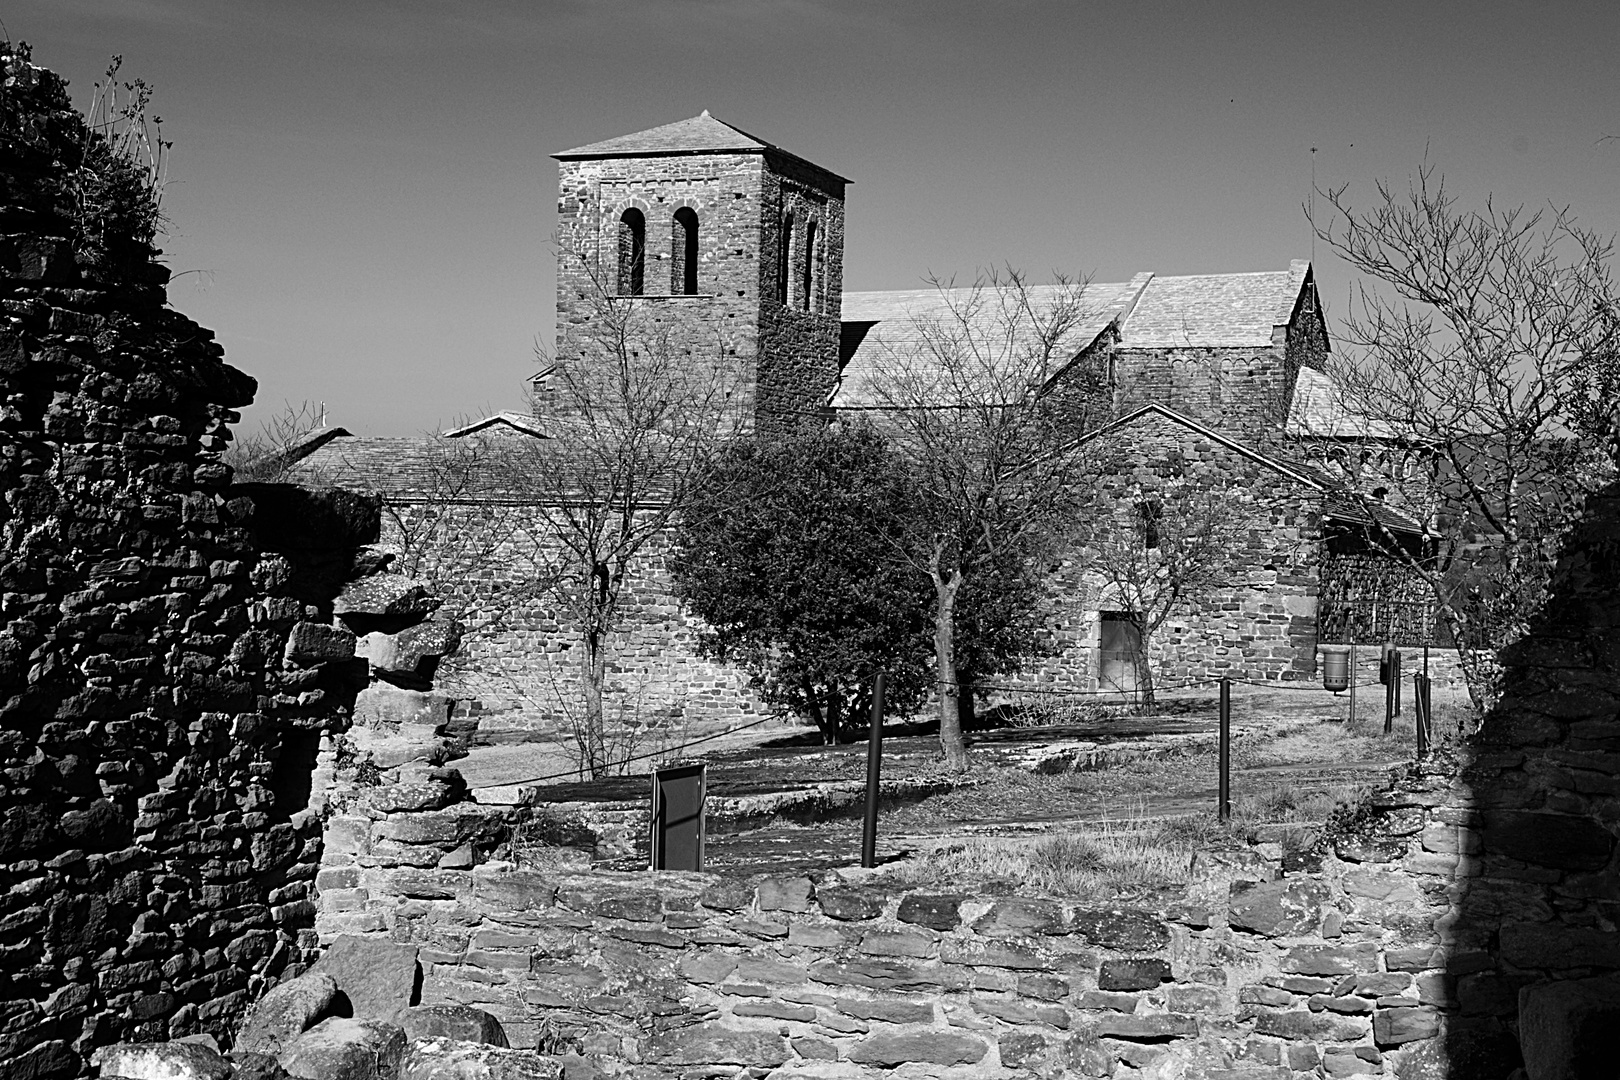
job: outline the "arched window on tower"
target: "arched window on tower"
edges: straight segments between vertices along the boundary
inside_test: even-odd
[[[808,312],[813,309],[816,281],[815,271],[816,267],[816,255],[817,223],[813,220],[806,222],[802,270],[802,293],[800,299],[800,307]]]
[[[671,241],[671,273],[670,290],[672,294],[685,295],[696,295],[698,291],[697,281],[698,219],[694,210],[683,206],[674,213]]]
[[[623,295],[642,295],[644,291],[644,275],[646,256],[646,230],[645,217],[639,209],[632,207],[623,212],[620,219],[618,234],[618,294]]]
[[[777,288],[777,300],[784,305],[788,304],[791,280],[791,270],[793,263],[794,216],[790,213],[784,215],[778,247]]]

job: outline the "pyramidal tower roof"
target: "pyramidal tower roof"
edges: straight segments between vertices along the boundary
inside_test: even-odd
[[[720,120],[704,110],[698,116],[642,131],[581,146],[552,155],[557,160],[717,153],[763,153],[768,150],[800,161],[805,160]],[[814,167],[847,183],[847,179],[806,161]]]
[[[556,159],[713,152],[760,152],[772,146],[713,117],[706,109],[697,116],[643,131],[585,145],[553,155]]]

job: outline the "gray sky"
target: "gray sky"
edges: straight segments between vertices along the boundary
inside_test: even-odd
[[[851,178],[844,283],[853,290],[917,287],[925,273],[968,275],[986,263],[1009,263],[1042,278],[1055,269],[1117,281],[1143,269],[1168,274],[1279,269],[1312,251],[1304,214],[1315,145],[1318,180],[1368,194],[1377,177],[1402,185],[1426,155],[1464,200],[1570,204],[1586,226],[1620,231],[1620,141],[1599,141],[1620,131],[1620,5],[1613,2],[1116,3],[920,0],[562,0],[379,3],[375,0],[7,0],[5,28],[66,79],[82,107],[111,54],[157,88],[156,109],[175,144],[165,205],[173,224],[164,245],[175,273],[172,304],[217,332],[231,362],[261,381],[248,428],[288,400],[325,402],[330,419],[362,434],[410,434],[490,409],[519,407],[535,335],[550,335],[556,170],[549,153],[692,116],[702,110]],[[1319,249],[1318,270],[1330,317],[1345,311],[1348,276]]]

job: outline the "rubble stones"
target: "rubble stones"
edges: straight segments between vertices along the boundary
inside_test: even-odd
[[[406,1046],[405,1034],[398,1026],[377,1019],[333,1017],[325,1020],[300,1035],[278,1060],[287,1073],[300,1080],[395,1080]]]
[[[1316,929],[1320,921],[1321,910],[1329,895],[1327,887],[1321,882],[1296,876],[1282,881],[1260,884],[1241,882],[1232,884],[1228,921],[1231,926],[1270,937],[1295,935]]]
[[[196,1043],[175,1041],[163,1043],[118,1044],[98,1049],[93,1056],[94,1063],[99,1066],[102,1076],[119,1078],[123,1080],[230,1080],[232,1072],[231,1064],[216,1050]]]
[[[417,958],[418,949],[415,945],[398,944],[375,936],[345,935],[337,938],[327,949],[311,972],[329,976],[349,1002],[354,1017],[381,1020],[392,1016],[401,1010],[416,1003],[421,976]]]
[[[437,610],[443,603],[424,582],[399,574],[378,573],[351,581],[334,601],[333,612],[339,616],[361,616],[425,617]]]
[[[332,1014],[338,986],[329,974],[312,972],[274,986],[249,1011],[233,1043],[233,1050],[279,1056],[297,1036],[321,1019]]]

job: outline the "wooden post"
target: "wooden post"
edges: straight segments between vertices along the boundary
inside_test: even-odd
[[[879,671],[874,680],[872,710],[869,736],[868,761],[862,843],[862,866],[868,868],[876,866],[876,836],[881,766],[881,749],[885,680],[885,674]]]
[[[1414,672],[1413,710],[1416,754],[1419,759],[1425,756],[1428,750],[1428,727],[1423,696],[1422,675]]]
[[[1219,682],[1218,820],[1223,823],[1230,819],[1230,753],[1231,733],[1230,729],[1231,679],[1223,676]]]

